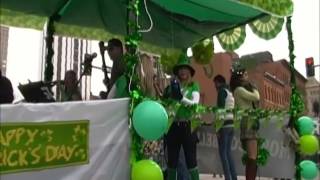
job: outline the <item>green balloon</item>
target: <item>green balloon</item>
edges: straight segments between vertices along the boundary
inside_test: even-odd
[[[303,154],[308,155],[312,155],[316,153],[318,151],[319,147],[319,143],[317,137],[316,137],[312,135],[303,135],[305,136],[301,136],[299,140],[300,146],[300,152]]]
[[[137,133],[143,138],[147,140],[156,140],[160,138],[165,132],[167,128],[168,124],[168,116],[166,111],[162,105],[154,101],[147,100],[149,101],[144,101],[137,106],[134,110],[133,113],[133,125]]]
[[[164,179],[162,171],[158,164],[151,160],[141,160],[133,165],[132,171],[131,174],[132,180],[162,180]]]
[[[301,170],[300,169],[301,176],[305,179],[309,180],[309,179],[311,180],[316,178],[318,173],[318,169],[316,164],[313,162],[309,160],[305,160],[301,162],[300,162],[299,166]]]
[[[312,118],[311,118],[307,116],[303,116],[299,118],[297,122],[298,122],[298,127],[300,136],[301,135],[311,135],[313,132],[315,128],[315,124]]]

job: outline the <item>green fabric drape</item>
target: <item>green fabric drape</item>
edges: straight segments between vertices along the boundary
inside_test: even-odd
[[[179,49],[188,47],[200,40],[253,20],[260,17],[266,13],[278,13],[265,10],[262,5],[251,3],[232,0],[177,0],[173,1],[165,0],[152,0],[146,2],[153,21],[154,27],[149,33],[143,33],[143,41],[147,51],[150,44],[154,44],[151,48],[151,52],[157,52],[159,48],[166,49]],[[126,26],[127,22],[126,17],[126,0],[71,0],[68,5],[64,10],[61,19],[56,25],[56,34],[99,40],[105,40],[111,36],[118,36],[123,37],[126,32]],[[27,2],[23,0],[1,0],[1,14],[0,16],[1,24],[41,29],[45,18],[51,16],[57,8],[64,4],[68,0],[28,0]],[[144,3],[140,3],[140,14],[139,23],[141,27],[147,27],[151,24],[145,9]],[[291,12],[292,7],[289,2],[289,6],[279,6],[282,11],[278,16],[284,16]],[[276,0],[270,0],[267,5],[280,5]],[[176,6],[178,2],[180,6]],[[285,0],[291,2],[290,0]]]

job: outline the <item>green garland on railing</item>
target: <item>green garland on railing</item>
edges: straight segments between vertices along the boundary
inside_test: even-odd
[[[235,122],[234,126],[236,129],[240,128],[240,120],[245,117],[245,118],[249,118],[249,122],[252,126],[259,121],[262,127],[269,124],[271,118],[277,118],[277,124],[278,128],[282,128],[284,122],[285,116],[288,116],[289,112],[285,110],[277,110],[255,109],[237,109],[239,108],[231,109],[220,109],[216,107],[211,107],[200,105],[194,105],[189,107],[192,112],[191,125],[192,131],[205,123],[201,119],[203,114],[213,113],[216,117],[212,126],[213,131],[217,132],[223,125],[223,116],[228,113],[233,113],[234,115]],[[158,100],[159,103],[163,105],[166,109],[169,117],[169,121],[168,130],[173,121],[175,113],[182,104],[176,101],[172,100]],[[258,140],[258,153],[257,162],[259,166],[264,166],[267,162],[270,155],[269,151],[263,146],[265,139],[260,137]],[[245,163],[247,158],[247,153],[245,152],[241,160]]]
[[[288,35],[289,49],[289,55],[290,61],[289,65],[290,67],[291,77],[290,81],[292,90],[291,92],[290,103],[290,116],[292,117],[293,121],[295,121],[301,116],[304,111],[304,103],[300,94],[297,89],[295,75],[295,70],[296,72],[294,65],[295,56],[293,52],[294,52],[294,45],[292,33],[291,24],[291,17],[288,17],[287,19],[286,26]]]
[[[235,128],[240,128],[240,120],[245,117],[248,118],[249,116],[249,125],[254,125],[259,119],[261,126],[267,125],[272,117],[277,119],[277,124],[280,129],[284,123],[284,117],[290,113],[286,110],[274,109],[275,110],[259,109],[242,109],[238,108],[232,109],[220,109],[214,106],[206,106],[197,104],[197,105],[189,106],[190,110],[192,113],[191,121],[193,130],[204,123],[201,119],[203,114],[213,113],[215,116],[215,121],[212,126],[213,126],[213,130],[218,131],[223,125],[223,116],[228,113],[233,113],[235,121]],[[169,118],[169,125],[173,121],[175,113],[182,104],[174,100],[156,100],[166,108]]]

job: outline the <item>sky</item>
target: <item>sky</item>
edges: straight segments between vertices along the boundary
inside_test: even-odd
[[[305,67],[305,58],[313,57],[315,64],[320,64],[320,50],[319,43],[320,39],[319,34],[319,0],[294,0],[294,12],[292,16],[292,27],[294,44],[295,48],[294,53],[296,55],[295,64],[295,68],[304,76],[306,76]],[[282,30],[274,39],[266,41],[258,37],[252,33],[251,29],[247,25],[246,33],[246,37],[245,41],[241,47],[234,51],[240,56],[248,54],[267,50],[271,52],[275,61],[283,59],[289,60],[288,54],[289,56],[287,33],[285,23]],[[217,39],[214,39],[215,48],[215,52],[219,52],[223,51]],[[320,77],[319,72],[320,67],[316,68],[316,72],[315,76],[319,82]]]
[[[41,53],[42,33],[36,30],[17,28],[10,28],[7,63],[7,72],[6,76],[10,78],[15,89],[15,97],[21,97],[16,87],[20,83],[25,83],[29,81],[40,81],[40,65]],[[292,23],[293,37],[295,45],[295,49],[294,54],[296,55],[295,64],[296,69],[305,77],[305,58],[309,57],[313,57],[315,61],[315,64],[320,64],[320,50],[319,43],[320,39],[319,34],[319,0],[293,0],[295,6],[292,18]],[[252,33],[251,29],[247,26],[246,33],[247,33],[245,41],[239,49],[235,51],[240,56],[262,51],[268,51],[272,53],[274,60],[289,59],[287,32],[284,25],[281,33],[276,38],[268,41],[261,39]],[[99,77],[92,81],[93,93],[97,95],[104,88],[101,82],[103,76],[102,72],[95,71],[93,74]],[[221,52],[225,51],[221,47],[217,39],[214,39],[215,47],[215,52]],[[315,77],[319,80],[320,78],[318,66]],[[93,51],[98,53],[99,51],[98,46],[94,45]],[[99,64],[95,64],[93,65],[102,66]],[[97,60],[97,62],[101,62],[101,60]]]

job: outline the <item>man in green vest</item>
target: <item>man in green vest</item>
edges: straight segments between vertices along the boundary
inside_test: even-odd
[[[107,51],[110,58],[113,62],[113,65],[111,71],[111,77],[110,82],[108,88],[112,88],[111,89],[108,93],[107,97],[108,99],[117,98],[129,97],[128,88],[128,84],[127,79],[124,74],[125,70],[125,66],[123,56],[124,52],[123,51],[123,47],[122,42],[118,39],[113,38],[108,41]]]
[[[168,180],[177,180],[177,171],[176,171],[179,158],[179,154],[181,147],[183,147],[186,163],[190,173],[192,180],[199,180],[199,175],[197,167],[196,148],[198,139],[196,132],[191,132],[191,119],[192,113],[190,109],[190,105],[198,104],[200,99],[200,89],[198,83],[194,82],[192,79],[196,71],[191,67],[189,63],[189,59],[186,54],[182,54],[179,58],[178,63],[173,69],[173,74],[177,77],[172,80],[170,87],[166,88],[165,96],[177,100],[182,104],[176,113],[175,118],[168,132],[166,139],[168,154]]]

